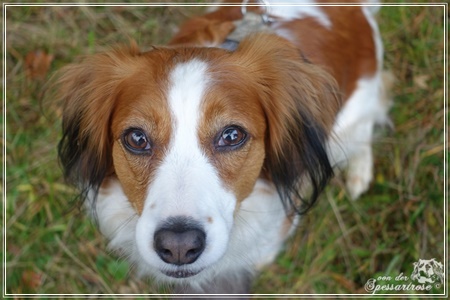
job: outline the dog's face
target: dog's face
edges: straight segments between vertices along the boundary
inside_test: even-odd
[[[234,52],[209,48],[156,48],[143,54],[135,48],[114,51],[94,56],[65,69],[59,82],[60,96],[64,100],[63,138],[60,144],[60,156],[67,176],[95,194],[101,186],[106,189],[113,179],[118,182],[131,208],[137,219],[133,241],[142,262],[168,277],[185,278],[193,276],[217,263],[227,250],[235,218],[242,203],[253,190],[256,180],[262,177],[273,182],[290,210],[300,206],[299,191],[303,179],[313,186],[313,199],[332,173],[325,150],[326,136],[331,127],[338,105],[333,81],[324,73],[302,60],[300,54],[286,40],[270,35],[260,35],[242,42],[238,50]]]
[[[140,216],[136,229],[138,249],[147,263],[156,267],[169,276],[184,277],[194,274],[218,260],[226,251],[234,213],[243,199],[248,196],[261,170],[264,158],[265,121],[261,105],[257,102],[254,87],[242,87],[237,84],[242,78],[223,79],[232,72],[227,69],[227,63],[218,62],[217,66],[196,58],[166,66],[167,74],[143,70],[125,81],[122,93],[118,96],[111,122],[113,144],[112,159],[115,172],[130,202]],[[162,51],[146,57],[152,61],[149,70],[159,59],[170,60],[173,53]],[[236,77],[243,76],[237,71]],[[186,268],[179,269],[184,265],[190,265]]]

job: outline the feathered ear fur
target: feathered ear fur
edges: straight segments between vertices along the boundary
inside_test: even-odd
[[[80,63],[67,66],[60,71],[56,76],[57,98],[63,103],[62,138],[58,147],[60,161],[64,169],[64,174],[67,179],[82,189],[85,194],[91,188],[98,189],[108,172],[113,172],[111,152],[112,142],[110,132],[110,119],[114,109],[120,83],[134,72],[136,64],[132,58],[140,54],[136,45],[132,44],[131,48],[111,51],[87,57]]]
[[[241,65],[249,71],[248,75],[256,80],[256,88],[267,119],[268,129],[266,140],[266,156],[264,170],[275,184],[288,212],[304,213],[311,207],[333,174],[333,170],[328,158],[326,147],[327,139],[340,104],[340,100],[337,85],[334,79],[319,67],[305,61],[302,57],[300,51],[284,39],[274,35],[266,34],[259,34],[242,41],[235,55],[239,56]],[[308,196],[304,195],[307,187],[311,188]]]

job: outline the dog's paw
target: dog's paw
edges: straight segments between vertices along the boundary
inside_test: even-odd
[[[349,176],[346,183],[347,189],[350,196],[352,200],[357,200],[363,193],[367,191],[369,187],[372,180],[372,178],[362,177],[364,176],[359,176],[355,175],[357,176]]]
[[[371,150],[369,147],[368,149],[359,155],[353,158],[349,161],[349,165],[347,174],[346,183],[347,190],[352,200],[358,199],[362,194],[368,190],[371,182],[373,178],[373,160]]]

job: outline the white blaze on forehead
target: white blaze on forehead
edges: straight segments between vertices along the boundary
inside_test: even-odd
[[[202,103],[210,80],[207,71],[208,67],[207,63],[198,60],[194,60],[176,65],[170,76],[170,88],[168,92],[168,101],[171,112],[173,133],[166,156],[163,161],[154,182],[163,180],[167,185],[158,189],[164,189],[164,195],[167,205],[166,213],[170,215],[175,213],[191,215],[199,212],[211,205],[221,206],[225,203],[215,200],[220,196],[216,194],[225,194],[217,171],[211,163],[203,150],[199,140],[199,122],[202,115]]]
[[[201,186],[198,181],[203,179],[204,176],[209,176],[212,180],[215,171],[209,163],[201,148],[198,137],[198,125],[201,113],[201,105],[202,101],[208,81],[207,70],[207,63],[197,60],[194,60],[176,65],[170,76],[170,88],[168,94],[168,101],[172,116],[172,121],[173,133],[168,152],[160,168],[159,176],[167,181],[168,186],[163,188],[169,188],[165,193],[167,203],[172,203],[167,207],[169,215],[176,213],[179,214],[191,214],[192,205],[201,199],[197,199],[201,194]]]
[[[195,176],[200,176],[205,172],[204,168],[209,169],[209,165],[201,149],[198,137],[198,125],[201,112],[200,109],[203,97],[208,80],[206,72],[207,68],[206,63],[196,60],[177,65],[171,74],[170,80],[171,84],[168,96],[169,107],[172,113],[172,118],[173,134],[168,153],[161,167],[161,172],[166,172],[165,176],[170,174],[170,178],[173,184],[171,194],[174,194],[178,196],[183,195],[184,200],[172,199],[170,201],[179,202],[186,202],[190,197],[189,193],[196,193],[191,189],[196,184],[190,180],[196,180]]]
[[[171,88],[168,97],[170,107],[176,122],[175,126],[176,132],[180,133],[181,130],[190,137],[196,133],[192,130],[196,128],[200,110],[200,106],[208,80],[206,63],[198,60],[194,60],[177,65],[172,72],[170,80],[171,82]]]
[[[190,218],[200,225],[206,234],[206,247],[199,259],[188,266],[193,271],[197,271],[209,266],[221,258],[226,250],[230,232],[233,222],[233,214],[236,201],[234,194],[223,187],[218,172],[210,162],[199,140],[199,125],[202,115],[201,109],[210,80],[208,74],[208,64],[197,59],[175,65],[169,77],[169,88],[167,94],[167,100],[171,113],[172,134],[165,157],[163,158],[149,187],[142,214],[137,222],[136,231],[136,241],[139,254],[149,266],[161,270],[178,271],[177,267],[163,262],[158,256],[153,247],[154,234],[158,228],[166,222],[169,218],[182,216]],[[215,220],[211,224],[208,220]]]

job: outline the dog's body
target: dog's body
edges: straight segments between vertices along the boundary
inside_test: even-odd
[[[65,104],[60,155],[67,177],[72,178],[87,194],[87,207],[97,219],[102,232],[110,241],[110,247],[120,252],[138,267],[141,274],[176,283],[182,293],[248,293],[252,276],[256,270],[272,261],[297,223],[296,213],[307,211],[334,172],[331,168],[348,166],[347,185],[351,197],[356,198],[367,189],[372,177],[371,141],[374,124],[387,120],[381,70],[383,51],[372,7],[354,7],[274,6],[266,11],[257,7],[247,7],[248,14],[268,15],[271,23],[262,25],[267,33],[253,33],[236,43],[233,50],[220,49],[244,17],[239,6],[222,8],[186,22],[167,46],[142,53],[134,47],[97,55],[65,69],[59,84]]]

